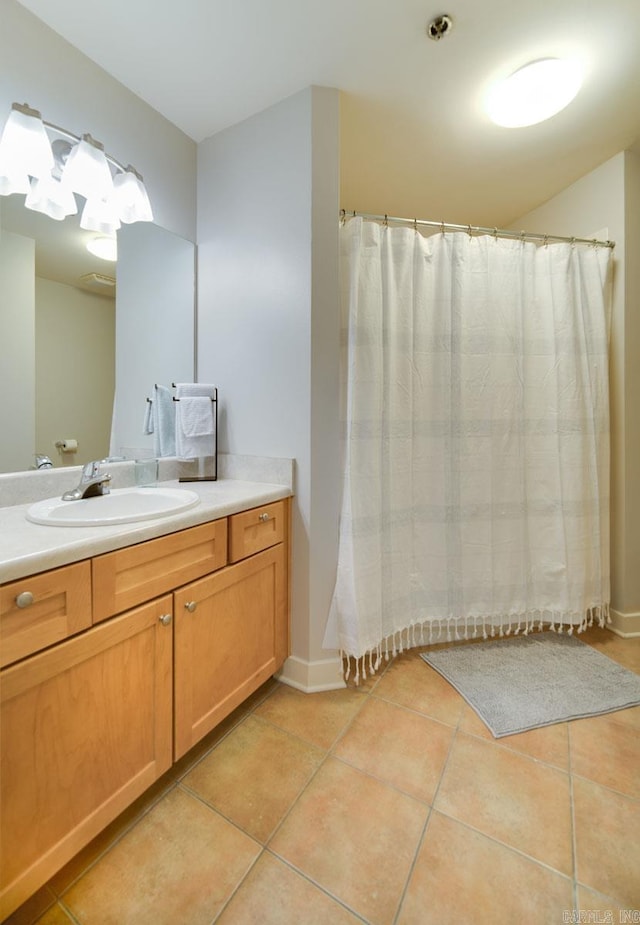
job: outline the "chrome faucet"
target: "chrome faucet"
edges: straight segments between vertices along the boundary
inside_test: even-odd
[[[91,497],[108,494],[110,491],[108,483],[110,482],[111,478],[110,474],[101,471],[100,466],[100,461],[91,461],[83,466],[80,482],[76,488],[65,492],[62,496],[62,500],[78,500]]]
[[[39,470],[40,469],[49,469],[53,467],[53,464],[49,456],[42,454],[35,454],[35,468]]]

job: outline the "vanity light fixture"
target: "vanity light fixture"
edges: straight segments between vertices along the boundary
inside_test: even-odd
[[[113,181],[110,169],[104,153],[104,146],[92,138],[90,134],[84,134],[78,143],[72,147],[63,170],[61,183],[88,200],[95,198],[106,199],[113,195]]]
[[[103,146],[88,134],[79,137],[58,126],[43,120],[40,113],[25,104],[14,103],[0,139],[0,195],[26,194],[25,206],[59,220],[79,210],[73,194],[81,195],[85,200],[80,223],[83,228],[112,235],[124,223],[153,220],[150,202],[141,176],[132,166],[125,167],[105,152]],[[52,143],[48,134],[56,137]]]
[[[3,177],[22,177],[26,174],[40,178],[50,172],[54,166],[54,159],[49,140],[39,113],[26,105],[13,104],[12,109],[5,126],[0,143],[0,171]]]
[[[517,70],[504,80],[491,88],[486,98],[486,109],[493,122],[504,127],[522,127],[539,123],[551,117],[566,107],[578,93],[582,82],[582,73],[575,61],[547,57],[530,63]]]
[[[92,254],[104,260],[114,262],[117,260],[117,240],[115,236],[100,236],[89,239],[86,244],[86,249]]]
[[[129,164],[125,171],[116,174],[113,181],[115,197],[121,221],[125,223],[134,223],[138,221],[152,221],[152,214],[150,202],[140,174]]]

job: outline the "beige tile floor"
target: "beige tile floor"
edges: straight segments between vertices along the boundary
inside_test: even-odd
[[[360,687],[308,696],[272,681],[262,688],[6,922],[16,925],[284,925],[461,925],[553,925],[569,921],[640,922],[640,706],[593,719],[583,719],[495,740],[462,698],[413,651],[397,657]],[[595,627],[580,638],[640,674],[640,639],[623,639]]]

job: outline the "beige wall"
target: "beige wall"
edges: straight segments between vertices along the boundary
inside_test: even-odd
[[[625,278],[625,475],[626,488],[625,519],[627,544],[626,557],[625,592],[623,605],[624,612],[640,612],[640,258],[640,154],[628,151],[625,154],[625,231],[627,260]],[[640,631],[640,616],[637,621]]]
[[[590,237],[606,229],[610,239],[616,242],[614,254],[614,278],[611,335],[611,450],[612,602],[614,625],[622,632],[640,631],[640,489],[638,443],[640,436],[640,426],[637,358],[640,347],[640,328],[638,316],[638,261],[634,257],[638,252],[638,205],[640,182],[637,154],[621,152],[544,204],[519,219],[512,226],[530,231]]]
[[[35,246],[32,239],[0,229],[0,348],[0,368],[3,380],[3,399],[0,403],[0,472],[29,468],[34,462],[34,441],[35,423],[34,400],[35,394],[34,377],[35,359],[33,343],[35,322],[34,285]]]
[[[36,451],[50,456],[55,466],[76,465],[108,456],[115,380],[115,300],[46,279],[36,278],[35,290],[36,296],[35,348],[36,362]],[[56,440],[77,439],[79,447],[76,454],[60,454],[55,447]]]

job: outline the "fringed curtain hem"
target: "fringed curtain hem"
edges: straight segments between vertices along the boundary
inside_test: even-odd
[[[584,614],[537,611],[519,615],[469,617],[434,619],[414,623],[389,635],[376,646],[361,655],[341,649],[340,653],[346,682],[352,677],[355,685],[376,674],[383,660],[387,661],[406,650],[418,647],[447,642],[470,640],[480,636],[484,639],[537,632],[547,629],[556,632],[572,635],[574,631],[581,633],[595,624],[602,628],[611,622],[608,602],[587,608]]]

